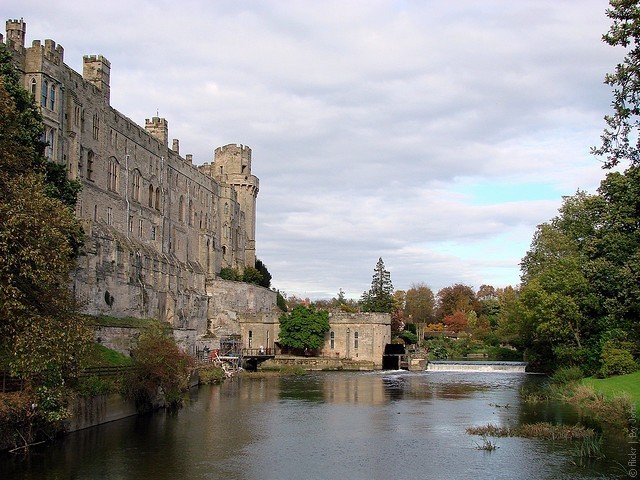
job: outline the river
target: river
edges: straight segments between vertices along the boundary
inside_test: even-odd
[[[30,455],[0,456],[0,479],[50,479],[131,479],[168,480],[217,479],[225,480],[318,479],[383,480],[398,479],[564,479],[629,478],[623,468],[629,446],[624,438],[605,441],[606,460],[586,467],[575,466],[571,444],[511,437],[492,439],[499,448],[490,452],[477,449],[483,439],[466,434],[465,427],[492,424],[505,425],[539,421],[576,422],[575,414],[561,405],[523,405],[518,390],[526,384],[541,381],[541,376],[519,373],[433,372],[361,372],[355,373],[320,373],[303,376],[260,379],[236,379],[219,386],[208,386],[193,390],[189,403],[177,413],[162,411],[143,417],[133,417],[68,435],[52,444],[34,448]]]

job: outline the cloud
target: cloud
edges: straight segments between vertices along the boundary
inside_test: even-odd
[[[562,198],[580,188],[593,191],[603,176],[599,163],[589,155],[589,147],[597,143],[611,96],[602,78],[623,55],[599,40],[607,29],[606,0],[586,0],[581,2],[526,0],[513,2],[362,0],[314,2],[257,0],[238,2],[217,1],[39,2],[24,0],[4,14],[26,18],[29,38],[53,38],[65,47],[65,61],[79,71],[82,53],[102,53],[111,61],[112,105],[139,124],[157,112],[169,120],[170,138],[180,138],[181,152],[193,154],[195,163],[211,161],[215,146],[241,142],[253,149],[253,171],[259,178],[257,253],[273,274],[273,285],[297,296],[332,296],[341,288],[354,297],[369,287],[374,264],[382,256],[398,289],[422,281],[436,289],[455,283],[504,285],[518,282],[518,263],[528,247],[536,226],[554,216]]]

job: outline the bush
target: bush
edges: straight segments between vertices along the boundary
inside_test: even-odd
[[[155,328],[142,333],[139,339],[136,349],[132,352],[133,364],[132,374],[129,380],[129,391],[142,411],[153,408],[154,400],[159,391],[163,393],[166,404],[170,407],[178,407],[182,405],[184,392],[188,389],[189,380],[194,364],[193,359],[179,348],[172,337],[164,330]]]
[[[225,267],[220,270],[219,276],[224,280],[235,281],[239,281],[241,277],[240,276],[238,272],[236,270],[231,268]]]
[[[253,267],[246,267],[243,272],[242,277],[242,281],[248,283],[260,285],[263,280],[263,274],[257,269]]]
[[[487,349],[488,356],[495,359],[499,360],[508,361],[522,361],[522,353],[512,349],[496,346],[492,346]]]
[[[634,360],[633,355],[627,350],[622,348],[618,348],[611,342],[607,342],[603,348],[601,356],[601,367],[598,374],[603,377],[632,373],[638,369],[638,366]]]
[[[561,367],[551,376],[551,380],[554,384],[559,385],[564,385],[581,380],[583,377],[583,372],[579,367],[573,366],[571,367]]]
[[[223,383],[226,377],[224,370],[220,367],[213,364],[208,364],[203,366],[198,369],[198,373],[200,380],[200,384],[218,384]]]
[[[417,344],[418,342],[418,338],[416,334],[408,330],[404,330],[400,335],[400,339],[401,338],[410,344]]]

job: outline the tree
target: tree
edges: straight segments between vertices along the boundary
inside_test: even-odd
[[[324,339],[325,335],[330,329],[328,312],[323,310],[317,312],[314,306],[306,307],[303,305],[297,305],[290,313],[283,313],[280,317],[280,326],[279,341],[280,345],[300,352],[320,349],[324,344]]]
[[[361,298],[362,309],[366,312],[379,312],[390,313],[394,310],[393,287],[391,280],[390,272],[386,270],[382,258],[379,259],[375,267],[370,290],[368,292],[364,292]]]
[[[39,150],[42,145],[37,134],[38,113],[14,85],[15,79],[6,74],[7,65],[3,63],[0,78],[0,316],[0,358],[8,359],[8,366],[14,375],[20,374],[40,384],[58,386],[76,374],[90,341],[90,334],[78,312],[74,297],[68,288],[69,276],[75,266],[74,245],[70,240],[78,238],[79,224],[70,208],[61,201],[48,195]],[[0,49],[0,56],[5,62],[5,52]]]
[[[602,37],[604,42],[612,46],[621,46],[628,50],[623,61],[617,65],[614,72],[605,76],[605,83],[613,87],[613,113],[604,117],[606,126],[601,136],[602,146],[592,148],[592,153],[599,156],[607,156],[603,166],[610,169],[623,161],[629,161],[631,166],[640,164],[640,89],[640,11],[637,0],[610,0],[611,8],[607,9],[607,16],[612,20],[612,24],[608,32]]]
[[[456,284],[449,287],[445,287],[438,292],[437,297],[437,318],[442,319],[457,312],[467,312],[477,309],[477,302],[475,293],[471,287],[461,284]]]
[[[255,267],[262,275],[262,279],[259,284],[260,285],[266,288],[270,288],[271,284],[272,276],[269,272],[266,265],[260,260],[256,259],[255,263]]]
[[[412,284],[410,289],[406,293],[406,299],[404,312],[407,317],[411,317],[414,323],[419,324],[425,324],[432,323],[435,317],[435,298],[432,290],[424,283]]]

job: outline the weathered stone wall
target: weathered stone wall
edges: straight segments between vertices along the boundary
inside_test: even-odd
[[[210,348],[219,348],[219,338],[231,335],[241,335],[243,348],[258,348],[262,345],[266,348],[273,348],[279,331],[278,309],[276,305],[276,293],[266,288],[250,284],[215,279],[208,282],[207,291],[210,296],[209,311],[209,333],[213,341]]]
[[[376,368],[382,368],[382,359],[385,345],[391,341],[391,319],[389,314],[379,313],[331,313],[329,318],[330,324],[330,330],[325,336],[325,341],[322,351],[324,355],[357,360],[366,360],[374,362]]]
[[[224,267],[241,268],[255,265],[255,201],[258,191],[258,179],[251,174],[251,148],[233,144],[215,150],[213,163],[196,168],[191,155],[181,156],[178,139],[169,144],[168,123],[165,118],[151,117],[142,127],[110,106],[110,62],[100,54],[83,57],[83,70],[80,74],[64,64],[64,49],[51,40],[34,41],[30,47],[25,46],[26,22],[7,21],[7,45],[14,53],[14,63],[22,75],[23,86],[32,93],[41,109],[45,126],[45,138],[50,144],[45,153],[50,160],[67,166],[70,177],[79,180],[83,187],[75,210],[85,227],[87,241],[85,251],[72,278],[74,291],[88,313],[118,316],[153,317],[170,322],[174,328],[195,331],[197,335],[207,334],[207,320],[214,320],[205,283]],[[223,330],[233,330],[225,317],[233,317],[228,307],[221,316]],[[260,310],[247,306],[245,310]]]

